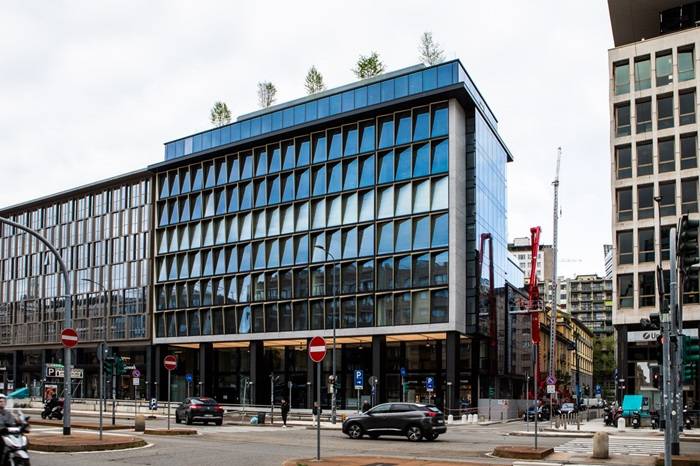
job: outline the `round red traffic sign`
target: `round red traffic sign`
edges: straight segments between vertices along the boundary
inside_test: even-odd
[[[166,355],[164,359],[163,363],[166,370],[171,371],[177,368],[177,360],[176,356],[172,355]]]
[[[68,348],[72,348],[76,346],[78,342],[78,336],[76,331],[72,328],[65,328],[61,333],[61,341],[64,347]]]
[[[311,360],[319,364],[325,357],[326,353],[326,344],[325,339],[319,336],[314,336],[310,341],[308,345],[308,353]]]

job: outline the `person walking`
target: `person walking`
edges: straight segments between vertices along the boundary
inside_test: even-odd
[[[283,427],[286,428],[287,426],[287,419],[290,408],[289,403],[284,399],[282,399],[280,409],[283,422]]]
[[[364,413],[368,411],[371,407],[369,402],[366,399],[362,404],[362,412]]]

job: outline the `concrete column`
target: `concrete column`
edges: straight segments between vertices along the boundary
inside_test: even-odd
[[[471,341],[471,349],[470,353],[471,363],[471,373],[470,377],[471,393],[473,408],[477,405],[479,397],[480,397],[479,390],[480,360],[480,341],[477,337],[473,337]]]
[[[264,404],[269,403],[269,391],[267,388],[269,384],[268,375],[265,370],[264,349],[263,341],[257,341],[255,340],[250,342],[250,372],[252,385],[250,391],[250,399],[252,404]],[[268,398],[265,397],[267,392]]]
[[[213,378],[213,370],[212,372],[214,355],[213,344],[209,342],[206,343],[200,343],[198,356],[199,382],[203,382],[201,390],[202,393],[197,394],[201,396],[212,396]]]
[[[385,359],[386,353],[386,337],[382,335],[376,335],[372,337],[372,376],[376,376],[378,380],[376,396],[376,400],[377,404],[382,403],[386,401],[386,396],[385,383],[386,379],[385,375],[386,369]]]
[[[446,382],[452,382],[451,392],[448,388],[446,383],[445,406],[454,409],[458,407],[458,399],[460,374],[459,369],[460,345],[460,334],[457,332],[447,332],[445,343],[446,359],[446,368],[445,372],[446,378]]]
[[[623,379],[627,382],[628,370],[628,351],[627,330],[627,326],[621,326],[617,328],[617,355],[618,359],[617,363],[618,371],[618,378],[615,382],[617,388],[616,393],[616,397],[624,395],[624,394],[619,388],[619,384],[618,380]]]

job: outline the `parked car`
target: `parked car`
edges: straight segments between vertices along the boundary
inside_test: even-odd
[[[574,403],[563,403],[559,409],[559,414],[572,414],[576,412],[576,407]]]
[[[206,397],[191,397],[186,399],[176,408],[175,415],[175,419],[176,423],[180,423],[184,420],[188,425],[194,422],[201,422],[206,423],[213,422],[217,425],[222,425],[224,411],[222,407],[217,403],[215,399]]]
[[[359,439],[366,435],[373,439],[377,438],[381,435],[404,435],[411,441],[419,441],[424,438],[429,441],[437,439],[439,435],[446,432],[445,418],[443,413],[436,406],[410,403],[385,403],[376,406],[364,413],[350,415],[343,423],[341,431],[353,439]]]
[[[537,410],[538,414],[537,421],[545,421],[550,419],[550,411],[548,406],[540,406]],[[528,421],[534,422],[535,418],[534,412],[536,408],[534,406],[530,406],[527,410],[523,420]]]

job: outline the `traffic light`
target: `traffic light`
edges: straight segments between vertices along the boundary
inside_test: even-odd
[[[700,338],[685,335],[683,338],[683,350],[682,359],[683,365],[682,369],[683,373],[683,383],[691,383],[697,378],[697,369],[698,361],[700,361]]]
[[[689,219],[687,214],[681,217],[678,228],[677,249],[677,254],[680,260],[680,267],[686,275],[692,266],[700,263],[700,253],[698,243],[698,229],[700,226],[700,221]]]
[[[125,367],[126,365],[123,358],[119,356],[116,356],[115,359],[114,370],[115,374],[119,376],[123,375],[127,372],[126,371]]]
[[[105,356],[103,366],[105,374],[109,377],[110,377],[114,374],[115,358],[114,356]]]

